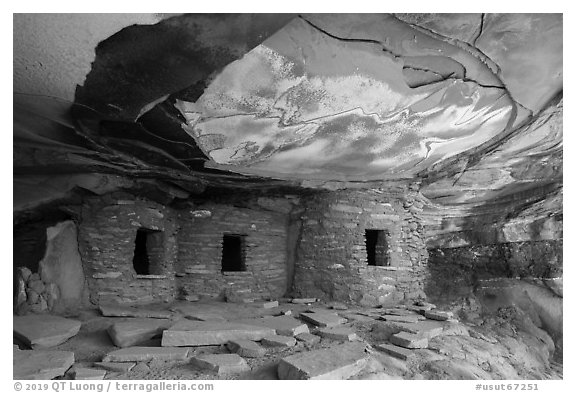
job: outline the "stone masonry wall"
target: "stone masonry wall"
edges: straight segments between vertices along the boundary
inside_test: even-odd
[[[302,205],[305,210],[302,216],[302,230],[298,246],[294,282],[295,295],[356,302],[372,305],[389,303],[424,296],[423,288],[427,270],[426,265],[428,256],[424,242],[423,226],[419,216],[423,203],[416,184],[410,186],[406,184],[378,190],[360,191],[354,190],[316,194],[302,199]],[[384,230],[389,233],[388,244],[389,266],[368,266],[365,233],[366,229]]]
[[[179,212],[179,220],[181,227],[178,236],[179,249],[178,254],[177,274],[178,285],[181,291],[180,297],[185,298],[192,295],[202,297],[224,297],[232,301],[240,301],[246,299],[277,297],[284,295],[287,290],[287,235],[288,215],[256,208],[242,208],[227,204],[209,203]],[[236,272],[222,272],[222,243],[224,234],[233,234],[244,235],[246,271]]]
[[[176,234],[177,224],[175,215],[171,209],[157,203],[141,199],[114,199],[109,195],[102,198],[95,198],[87,200],[82,209],[82,219],[79,225],[78,241],[90,294],[90,301],[95,304],[109,303],[140,304],[172,300],[176,292],[174,273],[174,266],[177,254]],[[161,258],[155,258],[160,263],[155,272],[161,274],[137,276],[133,266],[136,233],[139,228],[161,231],[163,243]]]

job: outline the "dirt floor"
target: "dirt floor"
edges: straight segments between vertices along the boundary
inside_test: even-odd
[[[459,321],[454,318],[446,322],[431,321],[442,326],[442,333],[429,340],[428,349],[413,349],[414,356],[407,361],[390,356],[376,348],[377,344],[387,343],[391,335],[401,331],[395,323],[381,320],[386,308],[364,308],[348,305],[324,303],[295,304],[285,300],[277,307],[265,309],[262,303],[232,303],[209,301],[148,305],[145,309],[170,310],[174,321],[186,318],[195,313],[203,313],[218,319],[230,321],[279,315],[288,312],[297,319],[301,313],[309,310],[336,313],[348,321],[341,326],[351,327],[356,333],[359,341],[366,343],[369,357],[365,367],[350,379],[562,379],[562,359],[553,358],[554,344],[548,335],[533,324],[518,308],[502,309],[498,314],[480,316],[475,320]],[[245,358],[252,371],[226,376],[219,376],[215,373],[199,369],[190,363],[191,358],[204,353],[230,353],[225,345],[192,347],[186,360],[166,362],[155,360],[138,363],[131,371],[122,373],[109,371],[104,379],[139,380],[175,379],[196,380],[225,379],[278,379],[277,366],[281,359],[296,353],[340,345],[341,341],[323,338],[318,343],[311,345],[298,341],[296,346],[287,348],[267,348],[266,355],[260,358]],[[66,317],[83,321],[79,334],[53,349],[75,352],[75,366],[94,367],[93,363],[101,361],[106,354],[116,349],[106,330],[112,323],[130,318],[103,317],[98,310],[85,310]],[[143,343],[138,346],[160,346],[160,336]],[[317,328],[309,323],[310,332],[314,333]],[[68,374],[62,378],[71,378]]]

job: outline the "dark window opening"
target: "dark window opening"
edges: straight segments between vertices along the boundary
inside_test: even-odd
[[[144,228],[139,228],[136,233],[134,254],[133,261],[133,266],[137,275],[157,275],[162,274],[163,244],[162,237],[162,232],[149,230]]]
[[[367,256],[367,261],[369,266],[389,266],[390,263],[389,258],[389,249],[388,245],[389,233],[384,230],[367,230],[365,232],[365,236]]]
[[[222,272],[237,272],[246,270],[245,265],[245,235],[224,234],[223,237],[222,262]]]

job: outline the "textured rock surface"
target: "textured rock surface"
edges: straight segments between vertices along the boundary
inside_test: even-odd
[[[327,349],[321,349],[289,356],[281,360],[278,366],[278,375],[280,379],[337,379],[347,379],[360,372],[367,362],[367,355],[365,351],[365,345],[360,343],[347,343]]]
[[[77,306],[82,301],[85,282],[85,277],[81,258],[78,250],[77,229],[76,224],[72,221],[65,221],[47,229],[47,240],[46,253],[44,257],[39,263],[39,273],[43,282],[57,285],[59,293],[57,304],[60,308]]]
[[[13,350],[13,379],[18,380],[49,380],[56,377],[64,375],[67,370],[74,364],[74,353],[67,351],[33,350],[29,351],[19,350]]]
[[[35,349],[42,348],[47,348],[56,346],[64,342],[78,333],[81,326],[81,322],[56,316],[48,315],[30,315],[28,316],[14,316],[13,323],[14,335],[28,345]]]

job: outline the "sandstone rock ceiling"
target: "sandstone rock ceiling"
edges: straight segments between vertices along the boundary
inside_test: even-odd
[[[70,187],[79,185],[104,192],[115,180],[83,176],[92,173],[133,176],[140,188],[153,178],[174,194],[199,192],[206,187],[374,187],[396,179],[412,179],[422,182],[422,192],[430,199],[433,210],[450,208],[450,221],[430,225],[438,235],[454,226],[465,231],[460,216],[478,215],[489,226],[502,219],[502,206],[511,206],[505,219],[518,219],[535,208],[541,218],[561,213],[562,163],[562,16],[558,14],[527,15],[523,14],[261,15],[193,15],[177,16],[149,26],[130,26],[98,44],[95,60],[83,86],[78,86],[72,119],[59,102],[17,97],[15,108],[15,174],[26,174],[28,180],[16,179],[18,186],[25,190],[31,175],[56,174]],[[479,222],[466,219],[468,227]]]

